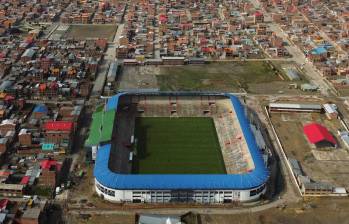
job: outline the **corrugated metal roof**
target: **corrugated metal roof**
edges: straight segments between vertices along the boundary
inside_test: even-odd
[[[251,130],[249,122],[245,115],[245,109],[237,97],[226,93],[225,96],[229,97],[234,108],[254,164],[255,168],[249,172],[241,174],[213,174],[201,175],[159,174],[119,174],[113,172],[108,168],[111,144],[107,144],[99,147],[97,154],[97,157],[94,169],[94,175],[98,182],[107,187],[117,189],[157,189],[161,190],[170,189],[248,189],[257,187],[265,183],[269,176],[269,172],[265,166],[261,153],[258,147],[254,136]],[[113,110],[117,108],[117,103],[120,96],[127,93],[121,93],[111,98],[107,104],[107,108]]]
[[[40,113],[47,113],[48,111],[47,107],[45,107],[47,106],[43,104],[40,104],[36,105],[36,106],[33,111],[35,114],[35,112]]]
[[[42,149],[44,151],[52,151],[54,149],[55,145],[56,144],[50,143],[46,143],[42,144],[41,150]]]
[[[157,215],[140,215],[139,219],[138,224],[182,224],[180,216],[175,216]]]
[[[116,80],[116,78],[118,71],[118,63],[114,62],[113,61],[110,65],[109,70],[107,76],[107,80],[110,82],[112,82]]]
[[[291,81],[294,80],[300,80],[300,78],[299,74],[296,70],[292,69],[287,69],[286,74]]]
[[[338,113],[337,110],[337,108],[335,104],[324,104],[323,106],[326,112],[331,114],[332,113]]]
[[[310,142],[314,144],[324,141],[330,142],[334,146],[337,144],[335,139],[334,138],[329,132],[326,128],[319,124],[315,123],[310,123],[312,124],[305,125],[303,128],[303,130],[309,141]]]
[[[63,121],[49,121],[44,124],[44,129],[48,131],[71,131],[73,127],[73,122]]]
[[[323,107],[319,104],[300,104],[284,103],[271,103],[270,102],[269,107],[281,108],[285,108],[302,109],[317,109],[321,110],[322,108]]]

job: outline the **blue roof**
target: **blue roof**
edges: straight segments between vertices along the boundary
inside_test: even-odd
[[[47,113],[48,111],[47,107],[45,107],[47,106],[43,104],[40,104],[36,105],[36,106],[33,111],[33,112],[42,113]]]
[[[236,112],[243,134],[248,146],[255,168],[249,172],[241,174],[119,174],[113,172],[108,168],[111,144],[107,144],[99,147],[95,164],[94,175],[98,182],[107,187],[115,189],[152,189],[156,190],[185,189],[250,189],[260,186],[266,182],[269,176],[269,171],[265,166],[262,156],[258,147],[254,136],[250,128],[249,122],[245,115],[245,109],[237,97],[226,93],[225,96],[229,97]],[[110,98],[107,104],[107,109],[116,109],[117,107],[118,98],[122,95],[128,93],[122,93]]]
[[[327,52],[326,48],[322,47],[318,47],[313,49],[309,52],[312,54],[318,55],[321,54],[327,53]]]
[[[108,99],[106,107],[106,111],[113,110],[111,109],[116,110],[118,105],[118,101],[120,97],[121,96],[125,94],[126,93],[119,93],[115,95]]]

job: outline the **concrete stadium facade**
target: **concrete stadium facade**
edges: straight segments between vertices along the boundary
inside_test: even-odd
[[[245,173],[233,174],[155,174],[125,174],[113,172],[109,167],[111,144],[107,144],[99,145],[98,148],[94,171],[95,183],[95,189],[98,195],[105,200],[112,202],[149,203],[165,203],[178,202],[209,203],[213,204],[237,202],[245,202],[258,200],[266,191],[266,183],[269,177],[269,172],[265,164],[260,150],[257,145],[256,140],[251,130],[250,124],[247,118],[245,109],[238,98],[234,95],[222,93],[209,93],[214,95],[227,97],[231,100],[231,104],[237,116],[243,135],[243,137],[246,142],[254,164],[254,169]],[[158,92],[154,93],[144,92],[124,92],[111,97],[108,101],[105,108],[106,111],[117,110],[119,98],[126,95],[138,94],[147,95],[174,95],[189,96],[194,93],[165,93]],[[195,93],[204,95],[206,93]]]

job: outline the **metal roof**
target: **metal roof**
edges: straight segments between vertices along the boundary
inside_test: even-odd
[[[335,139],[327,129],[323,126],[319,124],[315,123],[310,123],[312,124],[308,124],[303,127],[303,130],[309,141],[310,142],[313,144],[320,143],[318,142],[326,141],[330,143],[334,146],[337,145],[336,141]]]
[[[107,76],[107,80],[110,82],[115,81],[116,79],[116,78],[118,71],[118,63],[116,62],[112,62],[110,65]]]
[[[73,122],[65,121],[49,121],[45,123],[44,124],[44,129],[48,131],[71,131],[73,128]]]
[[[99,147],[94,169],[94,176],[98,182],[107,187],[115,189],[156,189],[160,190],[187,189],[250,189],[260,186],[266,182],[269,176],[269,172],[265,166],[260,150],[257,145],[255,138],[251,130],[249,122],[245,114],[245,109],[237,97],[230,94],[223,94],[230,99],[233,107],[234,108],[250,153],[255,167],[252,171],[241,174],[192,174],[194,175],[182,174],[120,174],[112,172],[108,166],[109,162],[111,145],[107,144]],[[123,95],[131,94],[133,93],[120,93],[108,100],[107,105],[107,110],[116,110],[119,97]]]
[[[323,107],[319,104],[300,104],[284,103],[271,103],[270,102],[269,107],[284,108],[301,109],[317,109],[321,110],[322,108]]]
[[[299,74],[296,70],[292,69],[287,69],[286,72],[286,74],[291,81],[296,80],[300,80],[300,78]]]
[[[322,47],[318,47],[313,49],[310,51],[310,54],[318,55],[327,53],[327,52],[326,48]]]
[[[35,114],[35,112],[42,113],[47,113],[48,111],[47,107],[45,107],[47,106],[43,104],[40,104],[36,105],[33,111]]]
[[[158,215],[146,214],[144,215],[140,215],[139,219],[138,224],[185,224],[181,222],[181,218],[180,216],[176,216]]]

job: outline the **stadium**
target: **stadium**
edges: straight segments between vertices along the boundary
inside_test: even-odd
[[[94,169],[95,189],[98,195],[107,201],[116,202],[153,203],[185,202],[200,203],[220,203],[243,202],[258,200],[266,190],[266,184],[269,174],[262,151],[255,134],[256,128],[249,121],[246,110],[237,97],[231,94],[219,93],[152,92],[123,92],[109,98],[103,107],[98,108],[94,114],[88,138],[85,145],[91,149],[95,165]]]

